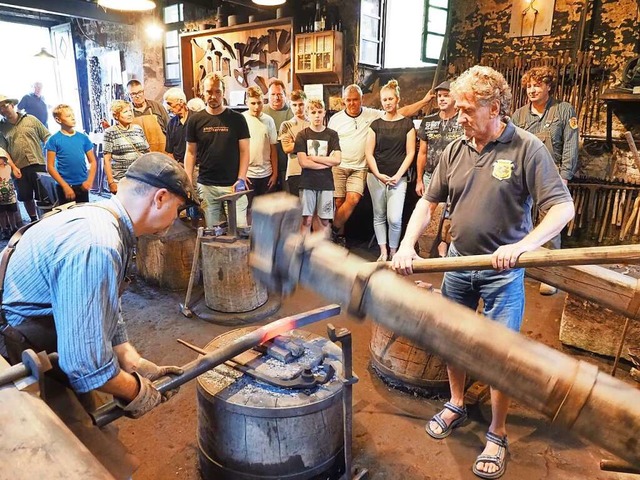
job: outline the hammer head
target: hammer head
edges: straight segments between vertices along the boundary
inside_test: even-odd
[[[255,197],[252,208],[251,251],[248,262],[253,269],[254,276],[266,286],[269,290],[283,294],[289,294],[294,290],[295,285],[285,280],[288,265],[279,265],[278,261],[288,237],[299,232],[302,215],[302,211],[299,201],[296,197],[283,192]]]

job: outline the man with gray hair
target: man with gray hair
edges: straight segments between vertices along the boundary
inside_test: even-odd
[[[445,273],[442,288],[442,295],[475,311],[482,298],[484,315],[512,330],[519,331],[524,312],[524,269],[513,268],[522,253],[535,250],[557,234],[574,217],[574,207],[571,196],[559,175],[551,155],[541,141],[533,135],[515,126],[508,118],[512,94],[503,76],[489,67],[475,66],[463,73],[450,87],[459,112],[458,121],[464,130],[464,135],[450,143],[444,150],[425,193],[416,206],[399,249],[393,259],[393,267],[400,275],[412,274],[412,261],[418,257],[413,246],[426,228],[438,204],[449,197],[452,240],[448,256],[491,254],[494,270],[450,272]],[[506,422],[510,399],[503,393],[491,387],[492,420],[486,435],[486,447],[473,466],[473,473],[482,478],[498,478],[505,472],[507,443]],[[467,412],[464,406],[465,372],[448,364],[451,398],[426,426],[427,434],[436,439],[444,438],[467,419]],[[549,211],[543,221],[533,229],[530,208],[534,204]]]
[[[345,109],[333,115],[329,121],[328,128],[333,129],[338,133],[342,150],[342,157],[341,164],[337,167],[333,167],[334,184],[335,212],[332,229],[334,241],[344,245],[343,229],[363,195],[366,181],[367,171],[365,156],[365,146],[369,127],[372,122],[383,115],[384,111],[362,106],[362,91],[358,85],[353,84],[344,88],[343,97]],[[399,108],[397,112],[406,117],[414,115],[435,96],[431,91],[424,98],[412,104]]]
[[[170,120],[167,126],[165,151],[179,163],[183,164],[186,151],[186,123],[190,112],[187,106],[187,102],[186,97],[183,91],[176,86],[167,90],[163,96],[163,101],[173,116]]]

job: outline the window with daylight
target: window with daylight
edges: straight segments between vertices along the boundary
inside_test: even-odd
[[[382,53],[381,48],[382,24],[383,0],[361,0],[361,6],[360,29],[360,46],[359,63],[364,64],[369,66],[380,67],[382,63],[381,58]]]
[[[438,63],[444,41],[446,31],[449,12],[449,0],[425,0],[424,29],[422,37],[422,53],[421,58],[423,62]]]
[[[183,3],[169,5],[163,8],[163,19],[167,27],[164,40],[164,54],[165,86],[172,86],[179,85],[181,81],[180,52],[179,31],[184,25]]]

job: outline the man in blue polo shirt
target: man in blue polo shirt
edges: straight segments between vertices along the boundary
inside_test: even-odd
[[[524,311],[524,270],[512,268],[521,254],[538,248],[556,235],[573,218],[574,210],[572,199],[557,170],[549,152],[541,141],[533,135],[515,126],[507,117],[511,101],[511,91],[503,76],[489,67],[475,66],[463,73],[451,86],[451,93],[456,102],[464,135],[448,145],[444,151],[427,189],[413,213],[405,236],[393,260],[394,269],[404,275],[412,273],[412,261],[417,257],[413,246],[429,222],[438,203],[450,198],[452,244],[448,256],[491,254],[495,270],[479,271],[446,272],[443,280],[442,295],[475,311],[481,298],[484,303],[483,315],[513,330],[519,331]],[[473,466],[473,473],[482,478],[497,478],[503,474],[506,466],[506,419],[510,400],[504,393],[491,388],[492,420],[488,430],[486,447]],[[444,438],[468,418],[464,403],[465,372],[448,365],[451,399],[426,426],[427,434],[436,439]],[[531,218],[531,208],[533,203],[548,213],[534,230]]]

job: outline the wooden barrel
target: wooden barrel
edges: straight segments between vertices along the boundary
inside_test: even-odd
[[[310,392],[280,388],[261,383],[235,369],[222,365],[197,378],[199,467],[203,480],[335,480],[339,479],[344,471],[342,385],[335,375],[328,383],[316,387]],[[325,338],[298,329],[290,333],[292,339],[305,346],[305,354],[293,362],[285,364],[266,355],[258,354],[251,350],[233,359],[264,374],[287,379],[308,366],[330,362],[337,372],[341,371],[341,353],[338,347]],[[204,348],[213,351],[253,329],[249,327],[228,332],[215,339]]]
[[[449,386],[445,362],[422,347],[403,337],[397,336],[391,331],[374,322],[372,329],[372,335],[370,344],[371,360],[372,366],[378,375],[386,382],[395,387],[415,392],[428,397],[445,395],[449,390]]]
[[[137,244],[136,266],[139,276],[149,283],[170,290],[186,290],[189,280],[195,245],[196,231],[188,226],[178,218],[167,233],[163,235],[145,235],[140,237]]]
[[[231,243],[227,243],[211,240],[202,242],[202,267],[205,298],[206,305],[211,309],[216,311],[234,313],[251,311],[265,304],[268,299],[267,289],[255,280],[248,264],[250,245],[248,240],[241,239]]]

